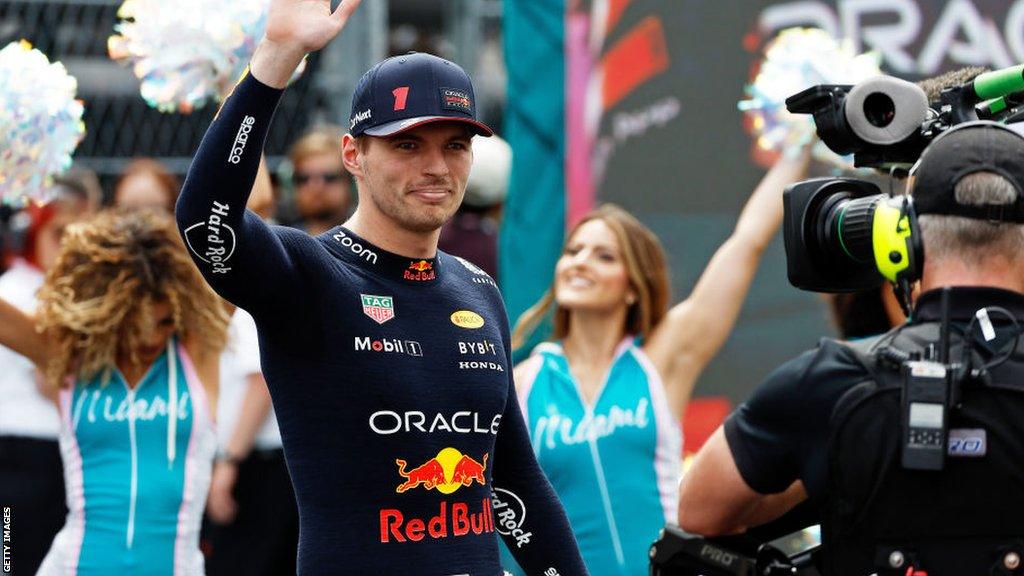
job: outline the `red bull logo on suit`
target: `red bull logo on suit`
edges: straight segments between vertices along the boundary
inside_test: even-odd
[[[483,457],[482,462],[462,453],[453,447],[443,448],[434,458],[408,471],[407,462],[401,459],[396,459],[399,475],[406,480],[397,486],[396,492],[402,493],[414,488],[421,487],[430,490],[435,489],[444,494],[450,494],[464,486],[470,486],[474,481],[486,486],[485,470],[488,458],[487,453]]]
[[[480,501],[480,512],[472,511],[469,504],[462,502],[449,503],[445,501],[440,502],[438,514],[428,519],[422,518],[408,518],[398,509],[381,509],[380,514],[380,543],[413,541],[418,542],[425,538],[436,539],[493,533],[495,529],[490,500],[485,498]]]
[[[468,503],[440,501],[438,514],[430,518],[407,518],[401,510],[392,508],[380,510],[380,539],[381,543],[415,541],[427,538],[435,539],[492,533],[495,529],[491,498],[480,499],[479,512]],[[401,459],[395,459],[399,476],[405,480],[395,488],[399,494],[418,488],[450,494],[463,487],[471,486],[474,482],[486,486],[487,482],[485,472],[489,455],[485,453],[482,460],[478,461],[454,448],[446,447],[431,459],[410,469],[407,462]]]

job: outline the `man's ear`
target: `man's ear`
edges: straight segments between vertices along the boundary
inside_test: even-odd
[[[356,138],[350,134],[346,133],[342,138],[342,156],[343,164],[347,171],[356,178],[363,178],[362,160],[363,153]]]

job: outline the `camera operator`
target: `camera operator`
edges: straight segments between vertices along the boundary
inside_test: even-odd
[[[909,183],[926,255],[910,321],[882,336],[850,345],[830,340],[777,368],[712,436],[680,485],[679,524],[686,531],[709,536],[738,533],[776,519],[805,500],[822,526],[824,574],[865,575],[1024,574],[1024,465],[1024,346],[1019,346],[1019,325],[1024,322],[1024,137],[1005,126],[989,122],[971,122],[952,129],[935,139],[924,152]],[[938,451],[942,470],[908,469],[908,431],[922,424],[906,396],[916,359],[933,358],[943,332],[948,335],[951,359],[963,358],[967,366],[985,366],[960,378],[950,377],[947,411],[934,414],[949,433]]]

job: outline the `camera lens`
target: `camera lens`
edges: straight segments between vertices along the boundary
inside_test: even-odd
[[[895,119],[895,104],[891,97],[881,92],[874,92],[866,97],[864,101],[864,114],[869,123],[876,127],[881,128],[887,127]]]
[[[844,256],[857,263],[868,264],[874,261],[872,238],[872,229],[876,205],[884,198],[881,194],[858,198],[845,198],[836,203],[829,212],[825,222],[825,239],[833,254],[840,257]]]

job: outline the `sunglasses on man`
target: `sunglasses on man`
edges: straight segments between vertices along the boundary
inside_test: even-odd
[[[333,184],[343,179],[344,175],[340,173],[316,173],[296,172],[293,178],[295,185],[301,187],[315,180],[324,182],[326,184]]]

